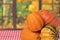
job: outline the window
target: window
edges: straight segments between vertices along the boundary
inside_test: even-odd
[[[13,18],[12,15],[12,8],[13,2],[12,4],[13,0],[0,0],[0,22],[1,26],[0,24],[0,29],[6,29],[13,28],[12,21],[13,21],[12,18]],[[12,26],[11,27],[11,25],[12,25]]]
[[[27,27],[26,21],[25,20],[26,20],[26,16],[28,15],[28,13],[33,11],[38,11],[39,8],[39,6],[38,7],[39,3],[38,3],[38,0],[37,1],[36,0],[0,0],[0,29],[22,29],[22,28]],[[34,6],[34,8],[32,6]],[[31,8],[32,7],[32,8]],[[32,9],[33,9],[33,10]]]
[[[57,16],[60,16],[60,11],[59,13],[60,8],[59,10],[60,1],[58,0],[42,0],[42,4],[40,5],[42,5],[42,9],[50,10],[57,14]]]
[[[60,0],[0,0],[0,29],[22,29],[26,27],[27,27],[26,18],[29,12],[38,11],[42,9],[44,9],[52,11],[58,15],[56,16],[60,16]]]

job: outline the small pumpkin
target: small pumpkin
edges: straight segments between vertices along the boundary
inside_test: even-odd
[[[38,32],[33,32],[31,31],[27,28],[26,28],[22,30],[21,35],[21,40],[40,40],[40,37]]]
[[[41,29],[44,25],[43,19],[41,18],[42,17],[38,15],[38,12],[33,12],[29,14],[28,14],[27,18],[27,22],[28,28],[32,31],[37,31],[41,30]]]
[[[48,24],[48,23],[55,26],[58,25],[58,19],[57,19],[57,16],[53,12],[47,10],[41,10],[39,11],[39,15],[44,19],[45,22],[45,24]],[[54,20],[55,20],[55,21]],[[53,22],[54,21],[54,22]]]
[[[56,28],[49,25],[46,25],[41,31],[41,36],[40,34],[41,40],[57,40],[58,39],[57,35],[57,31]]]
[[[49,25],[53,25],[57,27],[59,24],[59,22],[58,17],[55,17],[54,20],[52,20],[49,24]]]

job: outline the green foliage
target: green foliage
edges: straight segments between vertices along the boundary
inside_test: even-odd
[[[17,11],[17,15],[21,14],[18,12],[21,12],[23,16],[26,16],[28,13],[29,12],[28,7],[31,3],[32,2],[27,2],[25,1],[21,3],[17,3],[17,9],[16,7]],[[21,8],[25,6],[26,6],[26,8]]]
[[[2,13],[3,9],[2,11],[2,6],[0,6],[0,13]]]

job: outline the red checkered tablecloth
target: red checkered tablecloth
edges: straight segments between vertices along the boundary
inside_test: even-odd
[[[0,40],[20,40],[20,34],[21,30],[0,30]]]
[[[59,39],[57,40],[60,40],[60,29],[59,32]]]
[[[0,40],[21,40],[20,36],[21,30],[0,30]],[[60,31],[59,29],[59,33],[60,35]],[[60,40],[60,38],[58,39],[59,40]]]

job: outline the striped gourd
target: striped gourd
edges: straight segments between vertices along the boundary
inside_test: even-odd
[[[41,36],[41,40],[57,40],[58,39],[57,36],[57,31],[55,27],[48,25],[46,25],[41,31],[40,38]]]

